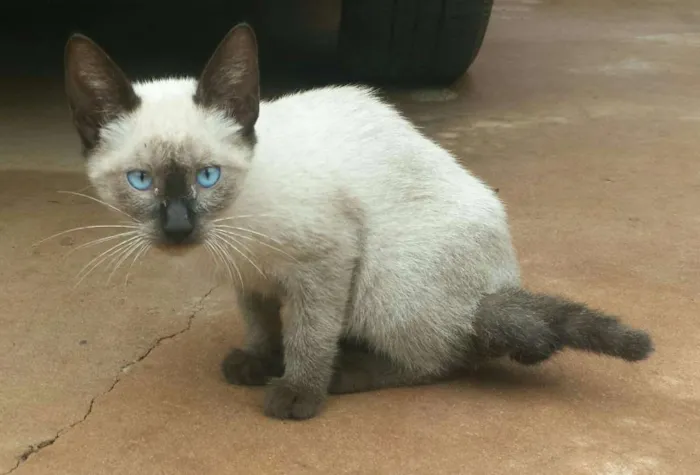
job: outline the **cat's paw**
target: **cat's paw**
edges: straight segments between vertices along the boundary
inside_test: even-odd
[[[290,385],[282,379],[275,379],[270,384],[266,392],[265,399],[265,407],[264,411],[267,416],[278,419],[287,419],[302,420],[309,419],[318,414],[325,399],[326,395],[310,388],[301,388]]]
[[[281,376],[284,370],[282,358],[274,355],[264,357],[239,349],[234,349],[224,359],[221,366],[224,376],[229,383],[239,385],[259,386],[264,385],[272,378]]]
[[[549,359],[560,349],[555,346],[548,344],[543,344],[538,346],[534,346],[530,348],[513,352],[509,355],[511,360],[524,365],[537,365]]]

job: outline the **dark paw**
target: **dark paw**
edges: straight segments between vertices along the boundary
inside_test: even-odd
[[[544,329],[535,327],[533,334],[528,337],[523,338],[509,356],[514,361],[524,365],[535,365],[543,362],[550,358],[556,353],[561,350],[563,345],[550,329],[546,328]]]
[[[543,353],[521,352],[517,352],[510,354],[511,360],[524,365],[535,365],[543,362],[550,358],[553,355],[550,353]]]
[[[543,346],[530,348],[513,352],[509,355],[512,361],[525,365],[535,365],[543,362],[552,357],[559,349],[551,345],[541,345]]]
[[[281,357],[273,356],[263,357],[238,349],[233,349],[225,358],[222,363],[222,371],[227,381],[233,384],[257,386],[266,384],[271,378],[281,376],[284,370]]]
[[[267,416],[278,419],[289,419],[300,420],[309,419],[315,416],[319,411],[325,398],[325,394],[309,389],[293,387],[287,384],[281,379],[277,379],[272,381],[266,392],[265,399],[265,406],[264,411]]]

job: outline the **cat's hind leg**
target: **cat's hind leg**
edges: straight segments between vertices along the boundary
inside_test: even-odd
[[[412,371],[397,364],[387,357],[377,353],[358,343],[343,341],[336,362],[334,373],[328,390],[329,394],[342,394],[362,392],[394,387],[411,386],[434,383],[445,378],[431,374]]]

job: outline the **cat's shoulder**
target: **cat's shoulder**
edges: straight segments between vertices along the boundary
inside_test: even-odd
[[[288,102],[321,101],[335,103],[349,100],[378,102],[380,101],[377,89],[369,86],[347,84],[349,85],[331,85],[292,92],[281,96],[273,102]]]
[[[327,139],[350,140],[357,135],[366,133],[368,129],[394,129],[403,127],[405,121],[402,115],[393,106],[383,99],[377,90],[368,86],[343,85],[316,88],[283,96],[262,106],[260,116],[262,129],[279,129],[281,125],[291,134],[304,133],[310,129],[314,130],[316,134],[321,133],[327,134]]]
[[[331,85],[287,94],[267,103],[268,109],[276,110],[291,109],[318,110],[336,110],[334,111],[353,109],[394,109],[381,98],[377,89],[368,86],[358,85]]]

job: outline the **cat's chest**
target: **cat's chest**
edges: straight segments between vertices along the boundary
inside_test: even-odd
[[[258,293],[264,295],[275,295],[279,286],[279,280],[272,272],[266,272],[263,268],[256,264],[257,268],[253,266],[247,261],[228,260],[224,263],[217,261],[215,264],[215,274],[217,283],[223,285],[232,287],[239,291],[247,294],[252,293]]]
[[[280,287],[280,282],[284,281],[292,270],[286,261],[252,247],[247,249],[231,249],[222,266],[222,272],[218,272],[221,278],[233,283],[237,288],[247,293],[254,292],[266,295],[276,295]]]

